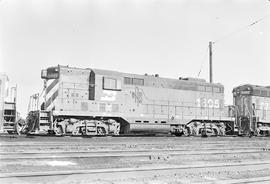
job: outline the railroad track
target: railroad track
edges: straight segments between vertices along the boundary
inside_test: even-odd
[[[184,171],[198,169],[204,170],[217,168],[219,169],[224,168],[228,168],[232,169],[241,167],[242,169],[251,167],[270,168],[270,162],[263,162],[232,163],[229,163],[191,165],[184,163],[180,166],[175,164],[169,163],[162,164],[161,167],[159,162],[153,166],[141,166],[134,168],[120,168],[98,169],[81,169],[73,170],[51,171],[20,173],[6,173],[0,174],[0,183],[5,182],[11,182],[18,179],[29,180],[37,182],[39,179],[46,180],[50,180],[50,178],[59,178],[59,182],[63,176],[68,176],[70,183],[72,180],[76,181],[83,178],[87,179],[92,178],[103,178],[104,174],[108,175],[107,178],[114,178],[116,173],[120,178],[122,175],[126,176],[127,174],[131,176],[137,174],[145,176],[149,174],[155,174],[156,172],[163,173],[168,173],[173,172],[178,173]],[[9,161],[15,162],[16,164],[20,164],[20,161],[32,160],[37,161],[41,159],[51,161],[51,160],[55,161],[63,159],[68,160],[77,159],[75,158],[86,159],[98,158],[101,160],[114,157],[124,158],[127,160],[143,157],[147,157],[149,161],[157,159],[163,160],[163,156],[178,157],[203,156],[210,157],[208,156],[227,155],[243,155],[259,153],[269,154],[257,148],[231,149],[232,150],[218,149],[211,149],[191,151],[187,150],[136,150],[138,151],[130,150],[122,151],[124,150],[96,151],[56,151],[44,153],[45,152],[6,153],[1,153],[0,156],[2,162],[13,163]],[[94,160],[93,164],[98,164]],[[119,166],[124,166],[119,163]],[[63,183],[68,182],[64,180]]]
[[[211,148],[205,147],[198,147],[192,148],[194,147],[188,147],[185,146],[181,147],[169,148],[163,147],[165,148],[159,148],[151,147],[150,149],[134,148],[126,150],[120,149],[111,149],[111,147],[104,147],[101,149],[98,147],[92,147],[97,149],[89,149],[86,151],[83,152],[104,152],[108,151],[112,152],[116,152],[123,151],[121,152],[136,151],[203,151],[222,150],[226,150],[230,151],[239,150],[261,150],[265,151],[266,147],[262,146],[250,147],[245,146],[241,147],[234,148],[236,147],[229,148],[223,147],[215,147]],[[0,155],[2,154],[6,154],[25,153],[25,154],[32,153],[48,153],[46,152],[52,153],[57,152],[55,153],[62,152],[70,152],[66,150],[62,151],[60,150],[66,147],[59,147],[59,149],[52,149],[48,151],[46,150],[40,150],[35,152],[31,151],[24,151],[17,149],[16,152],[12,151],[13,152],[1,151],[0,150]],[[78,146],[73,146],[75,147],[70,147],[73,148],[78,148]],[[88,146],[84,146],[88,148],[90,147]],[[45,146],[42,148],[46,148]],[[25,147],[23,148],[27,148],[29,147]],[[77,151],[73,151],[71,152],[75,152]]]
[[[215,183],[222,184],[253,184],[251,183],[255,184],[259,184],[257,183],[264,184],[262,183],[267,184],[269,184],[270,182],[270,177],[268,176],[264,177],[255,177],[251,178],[237,179],[220,180],[211,181],[205,182],[201,182],[201,184],[211,184]]]
[[[187,154],[206,151],[222,152],[222,153],[239,151],[240,152],[269,152],[270,150],[268,146],[240,146],[234,147],[220,146],[208,147],[210,146],[199,147],[185,146],[169,147],[157,145],[141,145],[134,147],[119,146],[112,147],[114,146],[100,146],[102,147],[94,146],[87,146],[89,145],[81,146],[83,145],[77,146],[55,146],[51,145],[49,146],[37,146],[39,147],[31,146],[24,146],[20,147],[16,146],[8,146],[0,148],[0,159],[5,157],[5,155],[11,156],[15,156],[20,157],[20,155],[26,156],[27,155],[36,155],[41,154],[39,155],[52,154],[70,154],[75,153],[73,154],[89,153],[96,154],[100,153],[102,154],[108,152],[113,153],[144,152],[169,152],[174,153],[180,152],[183,154],[187,153]],[[27,148],[27,151],[24,149]]]
[[[187,183],[222,183],[224,178],[225,183],[270,183],[270,178],[265,176],[270,176],[270,159],[268,139],[240,139],[222,140],[216,141],[212,139],[188,139],[182,140],[178,138],[169,139],[156,139],[140,138],[122,139],[118,142],[119,138],[111,140],[107,138],[84,139],[83,142],[77,142],[77,138],[73,139],[61,139],[61,141],[42,140],[21,142],[16,141],[12,142],[0,142],[0,168],[3,172],[0,175],[0,183],[44,183],[45,180],[49,183],[70,183],[80,181],[83,183],[99,183],[99,181],[109,181],[113,179],[114,183],[131,183],[124,178],[133,178],[135,175],[137,180],[140,181],[138,177],[156,179],[158,181],[170,176],[169,180],[175,177],[181,180],[186,177],[183,173],[187,173],[195,179],[191,181],[186,178]],[[259,174],[246,178],[242,175],[233,179],[226,175],[226,172],[237,172],[241,171],[245,172],[257,170],[262,170],[264,174]],[[218,176],[214,179],[194,177],[192,173],[202,173],[201,176],[208,176],[208,172],[218,172],[216,171],[224,172],[221,178]],[[68,161],[76,165],[65,166],[45,165],[52,162],[62,162]],[[18,165],[23,170],[15,169]]]
[[[130,140],[136,140],[140,139],[149,140],[154,138],[156,139],[181,140],[197,142],[201,142],[203,139],[210,143],[210,142],[214,143],[219,142],[227,142],[228,140],[235,141],[252,142],[256,142],[259,140],[269,140],[270,138],[270,137],[261,137],[259,136],[250,138],[246,137],[233,136],[229,136],[213,137],[203,138],[200,136],[183,136],[185,137],[165,136],[136,136],[132,137],[128,136],[127,137],[123,136],[100,136],[94,137],[74,136],[53,136],[55,137],[47,136],[36,136],[30,137],[32,136],[18,135],[10,135],[4,136],[0,135],[0,140],[15,140],[17,139],[30,141],[28,140],[40,140],[44,139],[51,140],[58,140],[58,142],[69,140],[81,140],[85,139],[90,140],[107,140],[114,139],[119,141],[123,141],[127,138]],[[23,140],[22,143],[24,143]]]
[[[226,155],[231,154],[242,154],[261,153],[265,153],[269,154],[269,153],[260,149],[256,148],[248,148],[244,149],[223,149],[219,150],[217,149],[195,150],[158,150],[121,150],[99,151],[64,151],[42,152],[32,152],[16,153],[12,152],[0,153],[0,160],[5,161],[3,160],[26,159],[35,159],[66,158],[76,158],[111,157],[140,157],[144,156],[145,157],[151,155],[168,155],[172,156],[195,155],[218,155],[222,154]]]
[[[18,147],[29,146],[34,147],[43,146],[41,147],[50,146],[59,146],[63,147],[68,146],[78,146],[82,147],[86,146],[93,147],[99,146],[97,147],[108,147],[121,146],[125,146],[134,144],[139,145],[145,145],[149,146],[154,145],[158,145],[162,146],[163,145],[167,146],[171,144],[175,144],[177,143],[182,144],[177,146],[188,146],[191,142],[193,146],[224,146],[222,145],[231,146],[241,146],[245,145],[248,146],[254,144],[258,144],[262,141],[269,141],[270,139],[263,140],[256,140],[252,141],[246,140],[236,140],[216,141],[188,140],[166,140],[166,143],[159,142],[163,140],[161,140],[157,142],[149,142],[145,141],[141,142],[140,140],[129,140],[129,142],[118,142],[107,140],[106,141],[106,142],[99,143],[98,141],[105,141],[103,140],[96,139],[88,142],[80,142],[76,141],[76,143],[72,138],[71,141],[68,139],[66,140],[54,142],[44,142],[40,140],[36,142],[19,142],[21,143],[15,142],[0,142],[0,146],[3,147],[7,147],[14,146]],[[68,142],[70,144],[64,144]]]
[[[135,175],[141,177],[154,175],[157,173],[162,173],[165,175],[168,173],[180,173],[184,171],[189,171],[202,170],[206,171],[216,169],[222,170],[223,169],[230,168],[230,170],[236,170],[246,168],[270,168],[270,162],[249,162],[247,163],[231,163],[211,164],[207,164],[183,166],[178,166],[174,165],[168,166],[163,166],[132,168],[122,168],[100,169],[76,170],[59,171],[55,171],[24,173],[16,173],[0,174],[0,182],[3,183],[9,182],[10,183],[21,181],[22,182],[35,181],[43,181],[42,183],[46,183],[45,181],[49,181],[53,177],[54,181],[59,181],[59,183],[71,183],[78,180],[92,182],[90,181],[100,180],[100,178],[104,178],[104,180],[114,178],[116,181],[124,177],[124,178],[131,177]],[[270,177],[252,177],[250,178],[228,179],[219,180],[219,179],[207,181],[201,181],[200,183],[249,183],[268,182],[270,181]],[[62,176],[69,176],[66,178]]]

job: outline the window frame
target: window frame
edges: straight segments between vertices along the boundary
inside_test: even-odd
[[[213,87],[211,86],[206,86],[205,88],[205,92],[213,92]],[[207,89],[212,89],[210,90]]]
[[[144,86],[144,79],[138,78],[132,78],[132,84],[135,85]],[[139,82],[135,84],[134,81],[135,81]]]
[[[221,93],[221,88],[219,87],[213,87],[213,92],[216,93]]]
[[[120,80],[116,78],[111,77],[103,76],[102,81],[102,86],[103,90],[110,90],[117,91],[121,91],[121,80]],[[106,79],[110,80],[114,80],[115,82],[115,87],[113,88],[106,86],[105,85],[105,81]]]
[[[133,79],[130,77],[124,77],[124,84],[127,85],[132,85],[133,83]],[[128,82],[127,83],[127,81],[128,81]]]
[[[124,77],[123,81],[124,79],[124,84],[127,85],[144,86],[145,85],[144,80],[143,78],[138,78],[128,77]]]

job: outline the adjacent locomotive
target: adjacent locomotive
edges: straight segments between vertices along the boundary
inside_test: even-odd
[[[229,108],[224,105],[224,88],[222,84],[207,83],[204,79],[190,78],[182,78],[176,79],[162,78],[157,75],[140,75],[106,70],[94,69],[84,69],[58,65],[55,67],[50,67],[42,71],[42,78],[45,82],[44,89],[44,102],[41,106],[41,111],[32,111],[28,120],[38,122],[38,125],[32,126],[32,131],[55,132],[59,134],[84,134],[97,135],[141,133],[169,133],[179,135],[186,133],[192,133],[196,134],[200,133],[202,129],[206,127],[215,134],[233,133],[234,128],[234,119],[229,112]]]
[[[236,123],[238,127],[239,134],[248,134],[252,133],[257,134],[269,134],[270,130],[270,86],[266,87],[247,84],[248,85],[242,85],[235,88],[233,90],[234,101],[236,117]]]

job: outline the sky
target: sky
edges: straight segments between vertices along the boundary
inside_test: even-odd
[[[213,47],[213,81],[225,85],[225,104],[232,104],[232,88],[241,84],[270,85],[270,0],[264,0],[90,0],[0,0],[0,71],[8,75],[11,83],[16,83],[18,87],[17,106],[20,113],[25,117],[30,95],[41,92],[43,87],[43,82],[40,77],[41,69],[60,64],[77,67],[106,69],[139,74],[157,74],[161,77],[175,78],[184,77],[199,77],[209,81],[208,58],[207,48],[210,41],[216,41]],[[261,21],[251,26],[247,26],[258,20]]]

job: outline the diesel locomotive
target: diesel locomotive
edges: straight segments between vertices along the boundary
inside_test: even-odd
[[[157,75],[141,75],[89,68],[84,69],[59,65],[42,70],[41,77],[44,81],[44,93],[42,96],[43,102],[40,108],[30,111],[27,120],[27,132],[64,135],[101,135],[138,134],[155,134],[162,133],[178,135],[188,134],[189,135],[196,135],[204,133],[219,135],[225,135],[238,133],[243,134],[253,132],[259,133],[257,124],[262,131],[268,131],[268,125],[270,117],[269,111],[270,89],[267,90],[267,96],[262,88],[260,95],[255,95],[258,87],[249,85],[236,87],[233,91],[235,106],[228,106],[224,105],[224,85],[217,83],[208,83],[204,79],[192,78],[181,78],[177,79],[163,78]],[[259,104],[264,104],[261,110]]]
[[[265,134],[269,135],[270,131],[270,86],[262,87],[264,86],[248,85],[242,85],[237,87],[233,89],[233,95],[235,110],[235,117],[236,117],[235,121],[239,128],[238,130],[238,134],[247,134],[251,133],[260,134]]]

